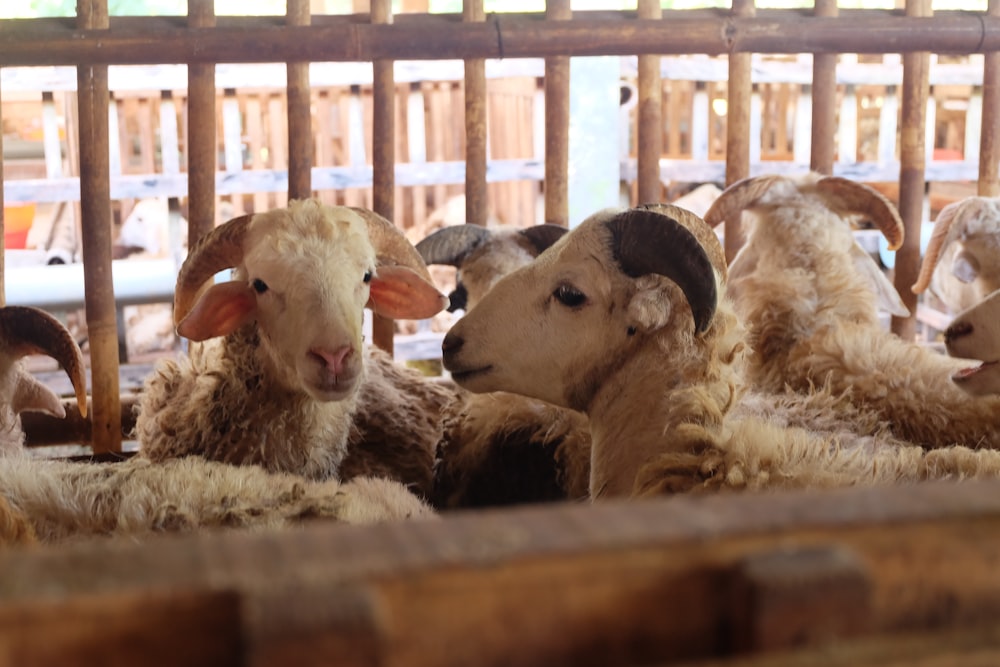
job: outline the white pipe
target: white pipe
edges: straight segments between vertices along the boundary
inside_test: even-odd
[[[85,307],[84,271],[81,263],[74,264],[21,266],[8,268],[5,274],[6,300],[7,305],[26,305],[55,310],[62,310]],[[172,302],[176,281],[176,265],[172,259],[130,260],[112,261],[112,274],[116,302],[118,306],[147,303]]]

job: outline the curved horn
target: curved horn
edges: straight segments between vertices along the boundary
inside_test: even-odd
[[[888,242],[890,250],[896,251],[902,244],[904,236],[904,226],[896,208],[889,199],[871,187],[846,178],[830,176],[824,176],[817,181],[816,186],[819,191],[837,198],[850,212],[866,214],[883,234]]]
[[[84,360],[79,347],[63,324],[46,312],[33,307],[19,306],[8,306],[0,309],[0,341],[18,357],[30,354],[42,354],[52,357],[64,368],[73,385],[80,414],[86,418],[87,412],[87,393]]]
[[[199,240],[190,251],[179,271],[176,284],[174,304],[174,319],[175,325],[179,324],[187,315],[197,300],[200,289],[213,276],[220,271],[237,266],[241,261],[243,254],[243,243],[252,215],[245,215],[233,219],[213,229]]]
[[[693,234],[724,282],[728,279],[728,267],[723,246],[713,229],[694,213],[686,209],[672,204],[653,203],[639,206],[638,208],[652,211],[676,220],[682,224],[687,230]]]
[[[525,238],[531,243],[535,250],[535,256],[539,255],[561,238],[569,231],[566,227],[560,225],[549,223],[534,225],[520,230],[520,235]]]
[[[396,264],[405,266],[412,269],[429,282],[433,283],[425,261],[399,228],[386,218],[368,209],[357,207],[348,207],[362,217],[366,223],[370,240],[379,260],[389,259]]]
[[[920,294],[928,288],[948,236],[954,222],[958,219],[960,211],[968,200],[962,200],[945,206],[939,213],[930,239],[923,258],[917,280],[911,287],[911,291],[916,294]]]
[[[662,213],[640,208],[622,212],[605,223],[611,233],[612,252],[622,271],[631,278],[653,273],[665,276],[675,282],[682,290],[692,310],[696,333],[701,333],[707,329],[714,315],[717,303],[717,294],[713,266],[704,249],[692,232],[675,219]]]
[[[705,213],[704,221],[714,228],[724,221],[734,217],[738,220],[739,214],[745,209],[751,206],[767,192],[773,184],[784,177],[773,175],[750,177],[739,180],[728,187],[723,192],[713,203]]]
[[[492,237],[492,233],[482,225],[465,224],[441,228],[416,244],[416,249],[427,264],[438,264],[458,267],[469,253]]]

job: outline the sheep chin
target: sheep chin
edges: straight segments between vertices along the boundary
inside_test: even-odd
[[[958,371],[951,376],[952,381],[958,386],[971,395],[976,396],[1000,395],[1000,361],[983,361],[980,365],[964,368]]]

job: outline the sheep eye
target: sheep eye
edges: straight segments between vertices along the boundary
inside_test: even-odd
[[[369,283],[372,279],[373,275],[372,276],[372,271],[368,271],[364,274],[363,278],[363,282],[365,283]]]
[[[561,285],[554,291],[553,296],[561,303],[569,307],[577,307],[583,305],[587,299],[586,295],[574,288],[568,285]]]
[[[252,287],[258,294],[262,294],[268,290],[268,286],[265,282],[258,278],[257,278],[252,281]]]

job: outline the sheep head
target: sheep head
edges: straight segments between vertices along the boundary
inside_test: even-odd
[[[980,365],[964,369],[953,375],[952,380],[960,387],[972,395],[1000,395],[1000,291],[996,291],[979,303],[965,311],[955,318],[945,332],[945,341],[947,350],[950,356],[983,361]]]
[[[904,226],[894,205],[877,190],[848,179],[809,172],[796,178],[777,175],[751,177],[734,183],[716,200],[705,215],[705,221],[714,227],[728,219],[739,218],[744,211],[752,213],[744,221],[747,239],[730,266],[731,296],[738,302],[740,298],[740,279],[755,272],[766,254],[766,269],[796,266],[814,271],[819,261],[849,263],[874,292],[879,305],[896,315],[905,316],[909,314],[895,289],[874,261],[854,239],[852,221],[863,218],[872,222],[885,236],[892,251],[898,249],[903,242]]]
[[[605,378],[651,334],[667,330],[678,339],[690,341],[712,327],[717,298],[717,283],[725,270],[721,246],[712,231],[695,214],[666,204],[653,207],[602,211],[590,217],[528,265],[501,279],[476,307],[451,329],[442,344],[444,363],[457,383],[474,392],[508,391],[584,411]],[[718,246],[710,253],[702,246],[706,241]]]
[[[0,440],[20,426],[16,416],[25,411],[42,412],[60,418],[65,417],[65,410],[58,396],[23,368],[19,360],[26,355],[39,354],[50,356],[60,363],[72,382],[81,416],[87,415],[87,397],[84,361],[80,349],[64,326],[56,319],[44,311],[32,307],[8,306],[0,309],[0,421],[4,434],[0,434]]]
[[[465,224],[441,228],[416,244],[416,248],[427,264],[440,264],[455,267],[458,271],[456,288],[449,296],[449,313],[460,309],[469,310],[486,294],[501,277],[530,262],[565,234],[568,230],[560,225],[544,224],[516,230],[505,230],[495,231],[479,225]]]
[[[353,394],[362,374],[363,308],[367,306],[385,317],[415,319],[430,317],[446,305],[445,297],[433,286],[426,268],[415,249],[391,223],[375,213],[361,209],[325,206],[314,200],[292,201],[287,208],[233,219],[204,236],[190,252],[178,275],[174,317],[179,335],[198,341],[229,334],[255,321],[263,354],[270,359],[273,370],[289,388],[301,389],[318,400],[340,400]],[[234,267],[233,281],[202,287],[216,272]]]
[[[932,286],[935,292],[954,313],[966,309],[1000,287],[1000,198],[974,196],[952,203],[942,209],[935,222],[934,230],[924,256],[917,281],[911,288],[917,295]]]

